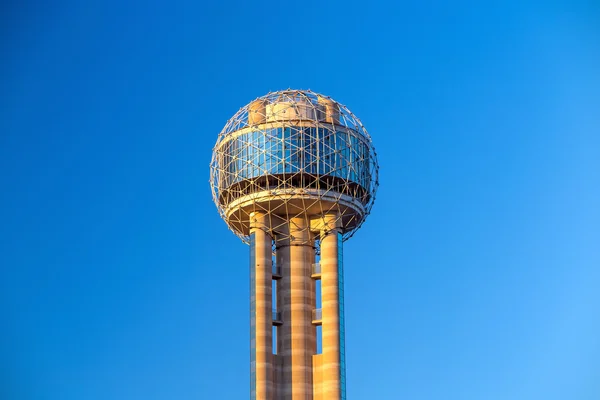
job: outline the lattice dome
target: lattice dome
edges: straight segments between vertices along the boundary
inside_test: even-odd
[[[311,219],[334,211],[338,216],[338,222],[345,241],[361,226],[373,205],[378,185],[378,167],[376,153],[369,135],[360,121],[349,109],[330,98],[307,90],[285,90],[270,93],[253,101],[239,110],[227,123],[219,135],[213,151],[210,167],[210,181],[213,198],[221,216],[236,235],[248,242],[250,213],[258,211],[268,214],[271,224],[267,227],[272,237],[285,235],[284,224],[292,218]]]

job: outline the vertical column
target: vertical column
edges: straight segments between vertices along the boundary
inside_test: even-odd
[[[314,250],[307,220],[303,217],[290,219],[290,236],[289,255],[290,259],[289,282],[289,318],[283,325],[290,324],[288,346],[284,351],[288,368],[290,368],[288,388],[292,390],[288,399],[295,400],[312,400],[312,356],[316,350],[316,331],[312,323],[312,312],[315,303],[314,282],[311,277],[311,268],[314,261]]]
[[[341,400],[340,365],[340,333],[339,280],[338,237],[337,214],[331,213],[324,216],[324,222],[320,237],[321,253],[321,280],[322,314],[322,367],[321,371],[322,381],[321,385],[324,400]]]
[[[255,341],[251,344],[252,371],[251,375],[254,380],[251,384],[251,400],[273,400],[272,342],[272,278],[271,273],[272,263],[271,252],[272,238],[266,233],[267,223],[265,213],[253,212],[250,216],[251,249],[251,258],[254,258],[254,265],[251,265],[251,282],[254,281],[254,286],[251,290],[251,311],[255,314],[250,316],[254,323],[251,327],[251,337]]]

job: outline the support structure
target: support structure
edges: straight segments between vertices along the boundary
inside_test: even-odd
[[[250,248],[251,260],[251,385],[252,399],[271,400],[316,400],[345,399],[345,384],[343,364],[343,307],[343,290],[340,286],[341,260],[341,237],[335,212],[313,217],[309,226],[304,218],[291,218],[284,234],[271,238],[265,228],[268,224],[264,213],[254,212],[252,216]],[[321,297],[318,302],[323,306],[317,308],[317,280],[321,280]],[[272,244],[274,244],[276,265],[272,265]],[[317,325],[322,325],[322,338],[317,337]],[[316,259],[316,248],[320,245],[320,264]],[[321,343],[322,352],[317,353],[317,340]],[[273,279],[277,290],[272,293]]]

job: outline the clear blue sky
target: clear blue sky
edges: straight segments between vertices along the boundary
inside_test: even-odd
[[[222,126],[243,104],[273,89],[307,88],[335,97],[360,117],[373,137],[381,167],[381,185],[372,215],[345,247],[348,394],[352,400],[599,400],[600,392],[600,8],[596,2],[444,2],[344,1],[264,2],[97,2],[16,2],[2,6],[0,86],[0,397],[9,400],[125,400],[246,399],[249,393],[248,248],[226,229],[211,201],[208,179],[211,149]]]

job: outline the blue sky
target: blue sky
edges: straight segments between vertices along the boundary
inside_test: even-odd
[[[211,149],[222,126],[241,106],[273,89],[304,88],[327,94],[349,107],[366,124],[379,154],[381,187],[372,213],[361,230],[345,244],[347,388],[350,399],[471,400],[598,400],[600,393],[600,10],[595,2],[418,2],[338,1],[316,2],[97,2],[56,2],[52,5],[32,2],[2,6],[0,81],[0,316],[0,397],[8,399],[70,400],[141,399],[244,399],[249,392],[248,248],[225,228],[212,202],[208,182]]]

